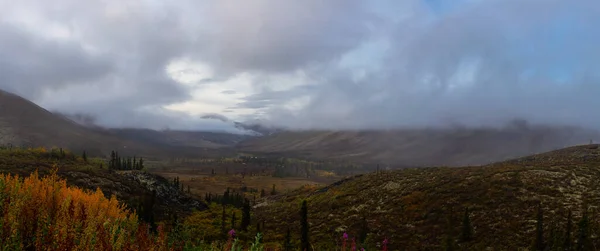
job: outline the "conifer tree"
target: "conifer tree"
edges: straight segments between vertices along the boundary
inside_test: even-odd
[[[571,210],[568,211],[567,224],[565,230],[565,234],[563,246],[563,250],[567,251],[571,251],[572,249],[572,234],[571,236],[573,222],[572,221],[572,214]]]
[[[288,226],[287,231],[285,237],[284,246],[284,250],[287,251],[292,251],[293,249],[293,247],[291,241],[291,234],[290,229]]]
[[[455,245],[454,236],[453,232],[454,226],[453,215],[453,211],[451,207],[448,214],[446,232],[444,240],[444,250],[448,251],[452,251],[456,249],[454,247]]]
[[[143,162],[144,164],[143,158],[140,157],[139,162],[138,161],[139,166],[138,170],[143,170],[144,167]]]
[[[558,227],[556,223],[556,221],[551,221],[549,229],[549,233],[546,246],[546,250],[559,250],[561,244],[560,241],[560,236],[558,231]]]
[[[309,233],[308,216],[307,201],[303,200],[301,208],[301,250],[304,251],[311,251],[311,248],[309,242]]]
[[[231,229],[235,229],[236,220],[236,216],[235,211],[232,212],[231,225]]]
[[[222,208],[222,214],[221,225],[221,229],[223,234],[227,233],[226,227],[225,223],[226,225],[226,216],[225,205],[223,205]]]
[[[84,149],[82,156],[82,157],[85,163],[86,162],[87,164],[88,161],[86,152]]]
[[[539,204],[538,205],[537,215],[536,228],[536,235],[534,245],[534,250],[543,251],[545,248],[544,236],[543,227],[543,212],[542,208],[541,203]]]
[[[587,211],[584,211],[582,218],[579,222],[578,225],[577,247],[576,249],[577,251],[590,250],[589,239],[589,226],[590,224]]]
[[[461,238],[460,238],[462,242],[467,242],[472,240],[473,236],[473,228],[470,219],[469,213],[469,209],[467,208],[465,208],[465,210],[462,225]]]
[[[247,231],[248,227],[250,224],[251,219],[249,218],[251,217],[250,212],[250,201],[247,199],[246,198],[243,205],[241,226],[241,230],[246,231]]]

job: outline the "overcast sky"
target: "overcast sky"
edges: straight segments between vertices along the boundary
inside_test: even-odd
[[[525,118],[533,122],[573,124],[600,127],[600,29],[600,2],[596,0],[565,1],[561,0],[316,0],[175,0],[0,0],[0,88],[19,94],[50,110],[68,113],[84,113],[96,116],[99,124],[106,126],[212,130],[217,129],[234,130],[225,118],[236,121],[259,120],[266,124],[299,128],[381,128],[459,123],[468,125],[497,124],[516,117]]]

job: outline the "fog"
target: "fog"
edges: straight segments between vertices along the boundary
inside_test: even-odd
[[[594,115],[599,102],[600,32],[600,3],[592,0],[569,1],[549,0],[486,0],[472,1],[416,0],[398,1],[318,0],[296,1],[266,0],[244,1],[119,1],[31,0],[15,1],[0,0],[0,88],[23,96],[48,109],[70,114],[90,114],[98,124],[111,127],[142,127],[158,129],[219,130],[238,132],[232,121],[258,121],[262,124],[297,129],[364,129],[451,126],[486,126],[503,125],[517,117],[535,124],[570,125],[600,128],[600,117]],[[168,73],[167,66],[182,59],[202,65],[202,69],[191,69],[201,76],[201,80],[183,83]],[[179,110],[168,109],[169,105],[188,104]]]

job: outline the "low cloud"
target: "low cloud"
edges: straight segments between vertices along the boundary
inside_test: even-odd
[[[293,128],[371,128],[416,127],[461,124],[474,126],[503,124],[515,118],[524,118],[533,123],[572,124],[600,128],[600,119],[593,115],[598,106],[600,52],[596,48],[600,38],[595,26],[600,22],[600,2],[589,0],[570,2],[555,0],[404,1],[380,0],[284,1],[278,0],[232,1],[173,1],[144,2],[60,0],[56,1],[28,0],[13,2],[0,0],[0,82],[0,88],[19,94],[49,109],[72,114],[94,114],[97,123],[107,126],[213,130],[237,130],[218,113],[225,112],[229,121],[248,120]],[[188,102],[210,101],[230,97],[226,102],[219,100],[219,109],[209,118],[193,115],[199,113],[168,110],[165,106]],[[204,65],[202,70],[188,68],[180,74],[195,75],[199,81],[184,84],[166,70],[169,65],[182,59]],[[205,92],[195,84],[211,85],[211,92]]]

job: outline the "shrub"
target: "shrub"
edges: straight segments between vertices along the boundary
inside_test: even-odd
[[[138,223],[136,214],[126,210],[124,205],[120,204],[114,196],[108,200],[99,189],[94,192],[89,192],[76,188],[67,186],[66,181],[58,178],[55,170],[49,175],[40,179],[37,172],[26,178],[5,174],[0,176],[0,245],[11,250],[33,249],[40,250],[167,250],[166,235],[160,226],[158,236],[151,235],[147,225]]]

